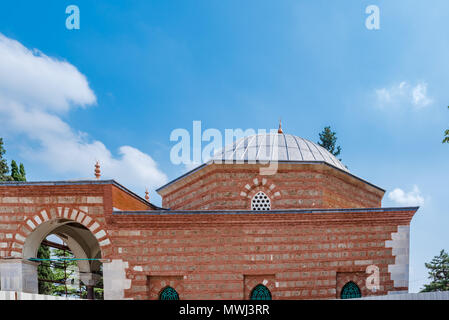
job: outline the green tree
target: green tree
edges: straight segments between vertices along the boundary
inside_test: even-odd
[[[19,170],[20,175],[22,180],[20,181],[26,181],[26,174],[24,166],[22,163],[20,163]]]
[[[11,163],[11,176],[12,180],[17,181],[26,181],[25,172],[25,171],[24,167],[22,163],[20,163],[20,170],[15,160],[12,160]]]
[[[4,139],[0,138],[0,181],[26,181],[26,176],[25,169],[22,163],[21,162],[19,167],[14,159],[11,162],[11,175],[8,175],[9,171],[9,166],[8,168],[7,160],[3,158],[3,157],[6,152],[6,151],[3,146],[3,140]]]
[[[6,152],[6,151],[3,146],[3,140],[4,139],[0,138],[0,181],[6,181],[10,180],[10,179],[9,175],[8,177],[9,169],[6,159],[3,158],[3,157]]]
[[[12,160],[11,163],[11,176],[14,181],[21,181],[21,177],[19,172],[19,168],[15,160]]]
[[[425,264],[426,268],[428,269],[429,277],[431,280],[430,284],[425,285],[421,292],[445,291],[449,291],[449,255],[443,249],[438,256],[434,257],[431,262]]]
[[[335,156],[338,156],[341,152],[341,148],[340,146],[336,146],[337,137],[336,136],[336,132],[331,131],[331,130],[330,126],[326,126],[323,130],[319,135],[320,140],[318,144],[329,151],[329,152]]]
[[[444,135],[445,133],[445,136],[442,142],[445,143],[449,143],[449,129],[446,129]],[[449,109],[449,106],[448,107]]]
[[[52,270],[50,266],[50,262],[42,261],[38,266],[38,279],[53,280],[54,278]],[[53,294],[53,283],[43,281],[39,281],[38,286],[39,294],[49,295]],[[37,258],[42,259],[49,259],[51,255],[51,251],[49,247],[44,245],[41,245],[38,250],[38,254]]]
[[[83,293],[80,291],[78,286],[71,285],[71,283],[74,283],[74,277],[76,276],[77,266],[77,262],[73,260],[69,261],[59,261],[54,263],[55,268],[53,269],[54,279],[61,281],[61,284],[53,284],[53,295],[61,296],[65,296],[66,292],[66,286],[64,283],[68,278],[70,284],[67,287],[67,296],[78,296]],[[74,256],[71,252],[52,248],[52,259],[70,258],[74,258]],[[64,271],[64,265],[67,268]]]

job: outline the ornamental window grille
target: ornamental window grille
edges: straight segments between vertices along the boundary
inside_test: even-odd
[[[346,283],[342,289],[341,294],[341,299],[348,299],[357,298],[361,298],[362,295],[361,294],[360,288],[354,282],[350,281],[351,282]]]
[[[169,286],[162,290],[159,296],[159,300],[179,300],[179,296],[176,290],[173,288]]]
[[[250,298],[252,300],[272,300],[272,298],[270,290],[265,286],[261,284],[259,284],[252,290]]]
[[[260,191],[258,193],[253,196],[251,203],[251,209],[253,210],[260,211],[271,210],[271,203],[270,199],[264,192]]]

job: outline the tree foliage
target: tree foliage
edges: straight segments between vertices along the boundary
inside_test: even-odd
[[[6,152],[6,151],[3,146],[3,140],[4,139],[0,138],[0,181],[8,181],[9,179],[8,172],[9,174],[9,168],[6,159],[3,158],[3,157]]]
[[[79,271],[76,260],[68,261],[59,261],[54,260],[50,261],[42,261],[38,267],[39,289],[39,293],[42,294],[58,296],[66,296],[66,289],[68,297],[79,297],[85,299],[87,298],[87,288],[83,283],[79,284],[80,279],[78,273]],[[45,259],[75,258],[75,256],[69,251],[49,247],[41,244],[38,251],[38,258]],[[94,289],[95,300],[100,300],[104,299],[103,280],[102,276]],[[55,282],[47,282],[42,280],[52,280]]]
[[[444,135],[445,133],[445,136],[442,142],[445,143],[449,143],[449,129],[446,129]],[[448,107],[449,109],[449,106]]]
[[[449,254],[442,250],[441,250],[440,254],[432,259],[430,263],[425,263],[426,268],[428,269],[429,277],[432,281],[428,284],[424,285],[424,289],[421,290],[421,292],[445,291],[449,291]]]
[[[53,280],[53,275],[52,271],[50,267],[47,263],[41,263],[38,267],[38,276],[40,279],[44,279]],[[38,286],[39,294],[51,295],[52,293],[52,283],[41,281],[39,281]],[[41,245],[38,250],[38,254],[37,258],[42,259],[49,259],[50,257],[50,250],[49,246]]]
[[[4,139],[0,138],[0,181],[26,181],[26,175],[24,166],[21,162],[19,167],[14,159],[11,162],[11,175],[8,175],[9,171],[9,167],[7,163],[7,160],[3,158],[6,152],[5,148],[3,146],[3,140]]]
[[[340,146],[336,146],[337,136],[336,138],[336,133],[331,130],[330,126],[326,126],[323,130],[319,135],[320,140],[318,144],[329,151],[329,152],[335,156],[336,156],[340,155],[341,151],[341,147]]]

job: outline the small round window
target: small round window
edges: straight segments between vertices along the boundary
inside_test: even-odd
[[[271,203],[269,198],[264,192],[260,191],[258,193],[253,196],[251,203],[251,209],[254,210],[261,211],[270,210],[271,208]]]

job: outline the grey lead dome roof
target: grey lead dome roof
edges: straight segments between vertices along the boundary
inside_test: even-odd
[[[334,156],[324,148],[315,143],[297,136],[281,133],[267,133],[265,134],[258,134],[244,137],[227,146],[215,154],[212,159],[216,161],[241,161],[245,162],[254,161],[275,161],[310,162],[325,162],[344,171],[349,172],[349,170]]]

